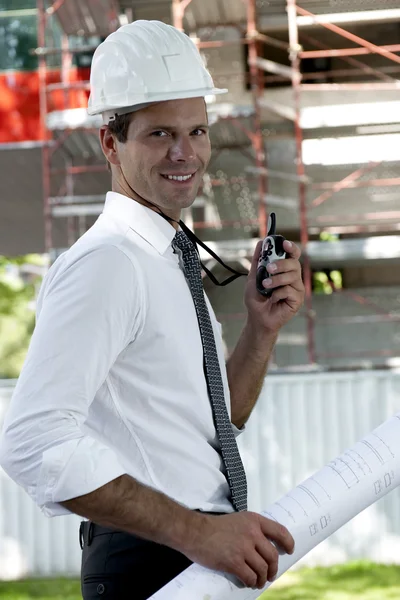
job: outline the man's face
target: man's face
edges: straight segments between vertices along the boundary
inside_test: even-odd
[[[204,98],[194,98],[162,102],[133,113],[126,143],[117,142],[118,156],[124,176],[132,189],[142,198],[155,204],[173,218],[179,218],[181,209],[190,206],[195,198],[204,173],[210,159],[211,151]]]

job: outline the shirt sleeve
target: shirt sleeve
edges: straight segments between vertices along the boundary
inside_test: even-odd
[[[129,257],[118,246],[102,245],[62,267],[46,285],[28,353],[6,417],[0,442],[0,463],[7,474],[26,490],[48,517],[70,512],[58,503],[91,492],[125,473],[114,451],[82,430],[90,405],[119,354],[135,337],[141,325],[142,304],[136,269]]]
[[[243,426],[239,429],[235,424],[231,423],[233,431],[235,438],[236,438],[245,431],[246,427],[245,425],[241,425]]]

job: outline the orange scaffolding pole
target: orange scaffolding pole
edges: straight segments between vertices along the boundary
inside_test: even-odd
[[[323,50],[303,51],[303,50],[299,53],[300,59],[309,58],[342,57],[347,56],[366,55],[375,53],[376,52],[366,47],[362,47],[360,48],[330,49]],[[380,46],[381,50],[388,51],[392,53],[400,52],[400,44],[396,44],[392,45],[388,45]]]
[[[312,189],[326,189],[328,190],[313,200],[311,204],[313,206],[318,206],[343,189],[356,187],[356,182],[359,184],[369,183],[365,181],[362,182],[356,181],[362,176],[374,169],[381,163],[377,162],[372,162],[372,163],[353,172],[339,182],[331,183],[316,184],[312,185]]]
[[[261,120],[261,116],[260,97],[263,90],[263,84],[260,80],[260,72],[256,64],[258,55],[258,36],[256,6],[256,0],[247,0],[247,40],[249,40],[248,55],[248,59],[250,74],[250,79],[254,110],[254,132],[251,138],[256,158],[256,167],[261,170],[258,175],[258,186],[259,206],[258,210],[259,222],[259,236],[263,238],[267,235],[266,201],[266,197],[268,190],[268,182],[265,170],[267,166]]]
[[[309,255],[308,257],[308,244],[309,240],[306,197],[305,169],[303,159],[302,148],[303,136],[300,122],[301,110],[301,78],[299,53],[300,49],[296,13],[296,0],[287,0],[287,9],[289,29],[290,57],[292,68],[292,85],[294,98],[295,118],[294,122],[296,147],[296,165],[299,184],[300,237],[303,255],[303,270],[305,290],[305,298],[307,321],[308,359],[311,364],[316,363],[315,334],[315,318],[312,304],[312,274]]]

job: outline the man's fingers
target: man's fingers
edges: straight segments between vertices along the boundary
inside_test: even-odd
[[[233,573],[237,577],[241,580],[246,587],[252,588],[256,588],[258,579],[257,573],[249,566],[244,562],[243,565]]]
[[[286,259],[280,259],[268,265],[267,269],[269,273],[274,274],[286,272],[290,272],[292,271],[297,273],[301,272],[301,263],[296,259],[288,258]]]
[[[292,554],[294,550],[294,539],[286,528],[280,524],[265,517],[262,517],[260,521],[263,534],[268,538],[272,540],[281,548],[288,554]]]
[[[302,303],[303,295],[302,291],[298,291],[292,286],[285,286],[274,289],[270,297],[271,304],[275,304],[281,301],[285,301],[289,305],[295,306],[298,302]]]
[[[272,581],[275,577],[278,571],[279,553],[274,544],[265,538],[263,538],[256,546],[256,550],[268,565],[268,570],[267,577],[268,581]]]
[[[299,247],[294,243],[288,240],[285,240],[283,244],[284,249],[286,253],[290,255],[291,258],[299,259],[301,255],[301,251]]]
[[[297,292],[302,292],[303,286],[301,279],[298,278],[297,274],[292,272],[287,273],[279,274],[268,278],[263,281],[263,287],[268,290],[272,290],[276,288],[286,286],[290,286],[294,288]]]
[[[252,555],[246,557],[246,561],[248,565],[257,575],[257,579],[256,586],[261,589],[267,583],[269,570],[269,565],[256,550],[250,554]]]

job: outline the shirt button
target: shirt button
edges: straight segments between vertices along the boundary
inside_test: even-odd
[[[97,593],[100,595],[104,594],[105,590],[105,586],[103,584],[99,584],[97,587]]]

